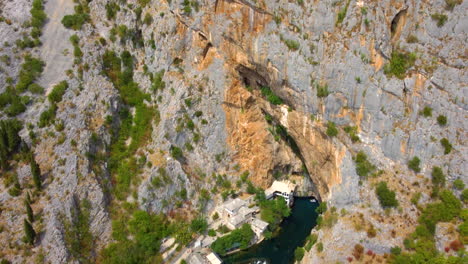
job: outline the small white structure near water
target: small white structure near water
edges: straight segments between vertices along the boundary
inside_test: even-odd
[[[209,254],[208,253],[207,257],[206,257],[211,264],[221,264],[222,262],[222,260],[213,252]]]
[[[287,180],[283,181],[274,181],[272,185],[265,191],[265,195],[267,199],[271,199],[277,196],[280,196],[284,198],[288,206],[292,207],[294,200],[294,194],[296,186],[296,185],[291,182]]]

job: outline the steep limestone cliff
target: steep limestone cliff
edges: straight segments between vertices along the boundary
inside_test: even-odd
[[[353,261],[384,262],[393,246],[403,247],[403,241],[415,228],[421,209],[411,201],[415,193],[421,193],[419,204],[432,202],[430,183],[432,166],[439,166],[446,175],[448,187],[458,196],[462,192],[451,187],[458,178],[468,185],[466,156],[468,73],[466,69],[467,1],[459,1],[453,9],[446,9],[447,1],[284,1],[214,0],[192,1],[94,1],[46,0],[44,10],[48,18],[42,28],[41,44],[21,48],[17,42],[32,34],[29,26],[31,1],[0,1],[0,47],[0,93],[8,93],[20,80],[21,65],[28,53],[45,61],[44,70],[36,82],[44,88],[44,93],[20,92],[26,106],[24,111],[13,116],[6,112],[11,103],[1,103],[1,120],[15,117],[24,123],[19,136],[30,149],[40,167],[43,184],[42,191],[34,191],[29,162],[19,156],[9,160],[10,168],[2,170],[0,236],[2,257],[16,263],[35,261],[57,263],[102,261],[101,250],[118,239],[111,233],[138,208],[153,213],[164,213],[172,221],[185,221],[208,212],[226,196],[248,189],[241,175],[258,187],[266,188],[276,179],[290,179],[299,185],[300,195],[317,197],[335,211],[333,225],[313,230],[324,249],[307,251],[301,263],[329,263]],[[93,238],[90,252],[75,252],[70,245],[70,223],[76,223],[86,201],[90,201],[88,226]],[[38,234],[35,244],[28,246],[23,240],[24,201],[28,192],[33,196],[32,208],[39,219],[33,225]],[[53,121],[44,126],[39,125],[43,113],[52,107],[47,96],[61,80],[67,80],[68,87],[57,107]],[[395,192],[400,205],[397,209],[383,210],[375,193],[375,186],[383,180]],[[90,19],[77,30],[64,28],[60,20],[81,3]],[[355,157],[361,150],[375,167],[374,177],[365,179],[357,175]],[[438,249],[442,254],[453,237],[445,223],[437,226]],[[395,75],[390,68],[399,53],[408,61]],[[119,60],[118,67],[106,65],[106,51],[115,51]],[[353,254],[356,243],[373,252],[358,260]],[[422,161],[417,174],[406,165],[416,155]],[[129,91],[122,88],[125,76],[136,84]],[[439,142],[445,137],[453,148],[447,153]],[[21,194],[11,196],[16,176]],[[448,124],[438,125],[438,115],[446,117]],[[69,40],[72,34],[78,37],[78,45]],[[131,68],[130,77],[126,76],[125,67]],[[148,111],[147,120],[139,113]],[[336,135],[328,130],[336,126]],[[424,115],[425,108],[433,112]]]

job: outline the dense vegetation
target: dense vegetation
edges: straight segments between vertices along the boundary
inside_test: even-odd
[[[174,233],[175,226],[169,224],[164,216],[160,215],[153,215],[141,210],[137,210],[133,214],[126,227],[124,223],[117,222],[113,221],[113,231],[112,236],[116,241],[108,246],[103,252],[103,259],[102,263],[125,263],[129,264],[148,263],[161,263],[161,258],[157,255],[163,238]]]
[[[268,229],[271,231],[275,231],[283,219],[284,218],[290,216],[291,210],[282,197],[278,197],[274,199],[270,200],[266,199],[264,191],[260,188],[256,189],[252,186],[252,193],[256,194],[255,198],[261,210],[260,215],[262,220],[269,223]],[[268,237],[271,233],[268,233],[264,236]]]
[[[422,264],[425,263],[465,263],[467,257],[462,254],[458,256],[453,256],[447,257],[437,251],[434,237],[436,224],[439,222],[448,222],[458,218],[464,221],[459,227],[459,231],[462,237],[467,235],[467,230],[468,210],[462,210],[461,203],[454,194],[447,190],[443,190],[440,194],[440,201],[428,204],[425,209],[423,209],[418,221],[419,225],[416,227],[416,231],[409,236],[404,242],[407,252],[401,253],[397,250],[393,250],[391,263],[399,264],[408,263]]]
[[[35,58],[28,54],[24,57],[24,62],[21,66],[21,69],[18,77],[18,81],[15,87],[8,85],[3,93],[0,94],[0,110],[7,106],[9,107],[4,112],[10,116],[16,116],[26,110],[26,105],[29,103],[30,99],[28,96],[21,96],[20,94],[28,90],[34,93],[42,93],[43,88],[33,82],[41,75],[45,64],[39,59]]]
[[[214,252],[223,255],[229,250],[238,247],[241,249],[245,249],[249,246],[250,242],[254,236],[254,233],[249,224],[243,224],[241,228],[237,229],[226,235],[217,239],[211,246]]]
[[[133,81],[133,59],[131,55],[128,51],[123,51],[120,57],[113,51],[107,50],[103,56],[103,67],[105,75],[111,80],[120,93],[121,99],[128,107],[121,110],[120,115],[121,123],[120,130],[114,134],[110,158],[110,168],[116,183],[114,191],[115,196],[121,200],[125,198],[131,185],[132,178],[141,168],[138,164],[134,156],[136,151],[146,140],[149,136],[151,131],[151,123],[152,117],[155,113],[154,109],[146,105],[144,101],[150,101],[150,95],[143,93],[139,88],[137,83]],[[135,108],[135,115],[133,116],[128,108]],[[131,142],[128,146],[126,142],[131,137]]]

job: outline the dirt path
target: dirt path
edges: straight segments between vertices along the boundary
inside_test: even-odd
[[[41,37],[42,44],[41,53],[42,59],[47,63],[39,83],[41,85],[46,89],[47,93],[50,91],[52,86],[66,78],[65,71],[71,68],[73,64],[73,48],[69,40],[69,37],[74,34],[72,30],[68,30],[62,25],[61,21],[64,15],[74,13],[74,4],[72,0],[48,0],[45,4],[45,11],[49,19],[43,29],[43,33]],[[64,50],[68,50],[68,54],[64,55]]]

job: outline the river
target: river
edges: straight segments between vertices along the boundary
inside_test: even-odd
[[[259,244],[245,250],[230,255],[223,258],[223,263],[230,264],[251,264],[256,263],[283,264],[294,263],[294,250],[300,246],[304,246],[305,239],[310,234],[311,230],[316,224],[317,214],[314,210],[318,207],[318,203],[313,203],[307,198],[295,198],[295,202],[290,216],[283,221],[280,226],[281,228],[278,235],[271,239],[263,241]]]

